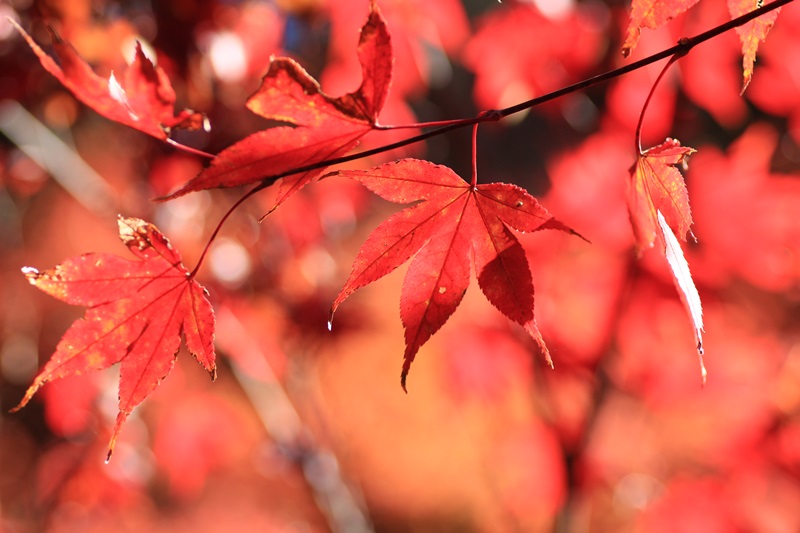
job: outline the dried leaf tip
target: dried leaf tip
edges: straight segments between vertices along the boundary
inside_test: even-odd
[[[327,328],[330,333],[332,330],[332,325],[336,308],[338,303],[334,303],[334,304],[329,311],[329,315],[327,323]]]
[[[26,266],[21,268],[21,272],[25,275],[29,282],[30,283],[35,285],[35,282],[39,275],[39,270],[33,267]]]
[[[700,367],[701,373],[701,386],[704,387],[707,382],[707,377],[708,375],[707,370],[704,364],[704,359],[703,357],[704,353],[704,349],[702,344],[702,340],[700,340],[697,345],[697,349]]]

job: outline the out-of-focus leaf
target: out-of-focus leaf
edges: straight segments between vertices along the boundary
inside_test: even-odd
[[[638,43],[642,28],[656,29],[668,22],[678,15],[693,7],[700,0],[632,0],[631,16],[622,51],[623,56],[627,57]]]
[[[106,79],[96,75],[71,44],[63,40],[53,31],[53,46],[59,62],[54,61],[17,23],[9,19],[28,43],[44,68],[59,80],[78,99],[98,113],[109,119],[131,127],[162,140],[167,140],[173,129],[197,129],[203,127],[205,119],[202,114],[183,109],[178,115],[174,115],[175,93],[167,76],[162,69],[154,65],[143,52],[141,45],[137,43],[134,61],[119,77],[113,73]]]
[[[742,43],[743,65],[743,80],[742,93],[746,90],[751,80],[758,47],[760,42],[764,41],[777,18],[781,8],[777,8],[735,29]],[[758,8],[764,4],[764,0],[728,0],[728,6],[732,20]]]

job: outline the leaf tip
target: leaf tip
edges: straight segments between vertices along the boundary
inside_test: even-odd
[[[25,275],[30,284],[35,285],[37,280],[40,275],[40,273],[37,268],[31,267],[26,266],[21,268],[21,272]]]
[[[588,244],[592,244],[592,242],[587,238],[578,232],[570,228],[568,233],[579,238],[583,240]]]
[[[575,230],[556,219],[555,217],[552,217],[539,227],[539,229],[546,229],[557,230],[562,231],[579,238],[590,244],[591,244],[591,241]]]
[[[130,411],[120,410],[118,414],[112,431],[112,435],[109,442],[108,451],[105,462],[105,464],[108,464],[114,451],[116,442],[121,430],[122,426],[125,422],[129,414]]]
[[[631,21],[626,34],[626,38],[621,51],[623,58],[628,58],[633,50],[636,46],[641,36],[641,29]]]
[[[752,73],[745,73],[743,79],[743,85],[739,95],[740,97],[743,96],[751,81],[752,77]]]
[[[48,380],[40,374],[34,381],[34,382],[27,390],[24,396],[20,402],[16,406],[9,410],[10,413],[15,413],[19,411],[27,405],[36,393]]]
[[[18,20],[17,20],[11,16],[4,16],[5,20],[9,23],[24,37],[27,34],[21,26]]]
[[[176,198],[181,195],[180,193],[180,189],[170,194],[169,194],[156,197],[152,198],[152,201],[155,202],[159,203],[163,203]]]
[[[211,379],[212,382],[216,381],[218,375],[216,366],[214,366],[209,372]]]
[[[544,355],[547,365],[554,370],[554,363],[548,348],[535,322],[532,321],[523,325],[524,328],[535,341]]]
[[[405,368],[401,373],[401,387],[404,392],[404,393],[408,394],[408,392],[406,384],[408,371]]]
[[[334,315],[339,304],[339,300],[337,297],[337,300],[332,306],[329,311],[329,314],[327,324],[327,328],[329,332],[331,332],[333,323]]]
[[[704,387],[706,386],[708,373],[704,363],[704,350],[703,346],[702,339],[699,339],[697,345],[697,351],[699,360],[701,375],[701,386]]]
[[[275,202],[277,203],[266,212],[262,217],[258,219],[258,222],[261,223],[269,216],[274,212],[277,210],[280,205],[280,203]]]

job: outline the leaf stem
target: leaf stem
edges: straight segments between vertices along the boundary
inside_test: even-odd
[[[196,265],[190,273],[188,278],[194,278],[208,253],[212,244],[218,235],[222,227],[233,212],[235,210],[248,199],[268,186],[262,182],[250,190],[237,200],[226,212],[220,220],[209,238],[199,259]]]
[[[645,113],[658,85],[668,70],[677,59],[684,56],[687,52],[680,52],[680,51],[671,57],[659,74],[653,84],[647,96],[642,108],[638,121],[635,133],[635,139],[637,154],[643,155],[641,135]]]
[[[472,167],[471,186],[473,190],[477,187],[477,138],[478,124],[474,124],[472,131]]]

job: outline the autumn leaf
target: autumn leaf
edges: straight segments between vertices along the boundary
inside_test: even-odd
[[[696,151],[692,148],[683,146],[675,139],[667,138],[665,142],[640,153],[634,166],[631,170],[631,178],[628,194],[628,207],[637,246],[640,250],[653,247],[659,232],[657,211],[660,211],[669,225],[681,239],[685,240],[685,236],[689,232],[692,221],[685,181],[675,165],[684,164],[688,156]]]
[[[533,2],[505,2],[502,9],[488,10],[477,22],[475,35],[468,41],[463,54],[463,64],[475,73],[474,98],[477,105],[484,109],[502,108],[556,90],[594,68],[601,57],[598,53],[605,38],[601,29],[592,23],[591,9],[587,4],[575,2],[557,17],[545,16]]]
[[[678,15],[693,7],[700,0],[631,0],[631,15],[622,52],[624,57],[628,57],[638,43],[642,28],[656,29],[662,26]]]
[[[255,133],[229,147],[218,155],[204,171],[177,191],[164,199],[170,199],[195,191],[211,188],[239,186],[279,177],[292,170],[341,156],[356,146],[359,140],[373,129],[386,98],[390,84],[393,58],[390,35],[377,5],[373,0],[369,17],[362,30],[357,52],[362,69],[362,84],[355,92],[334,98],[324,93],[317,82],[294,60],[287,58],[275,58],[256,93],[248,99],[247,108],[264,118],[286,122],[293,125],[272,128]],[[287,176],[282,180],[274,208],[322,173],[324,167]]]
[[[707,374],[703,359],[704,350],[703,345],[703,327],[702,306],[700,298],[688,265],[678,240],[665,220],[661,212],[658,211],[658,221],[663,237],[664,253],[671,271],[676,288],[686,309],[693,326],[697,352],[699,357],[702,384],[706,384]]]
[[[112,72],[108,80],[96,75],[71,44],[63,40],[53,31],[53,47],[58,59],[58,64],[13,20],[9,19],[28,43],[44,68],[61,82],[79,100],[104,117],[136,129],[166,142],[172,129],[197,129],[204,126],[204,115],[186,109],[174,116],[175,93],[167,76],[162,69],[154,65],[143,52],[141,44],[137,43],[134,61],[119,77]]]
[[[215,380],[216,374],[215,355],[213,343],[214,329],[213,311],[203,287],[196,282],[184,266],[178,253],[156,227],[140,219],[119,217],[118,222],[121,240],[139,260],[133,261],[108,254],[88,254],[68,259],[53,269],[41,272],[29,267],[22,269],[30,283],[45,292],[70,304],[89,307],[84,318],[77,320],[63,336],[52,357],[36,378],[15,410],[22,409],[46,382],[91,371],[103,369],[120,362],[119,411],[110,441],[108,457],[112,454],[119,431],[131,411],[145,399],[169,373],[174,364],[182,333],[189,350]]]
[[[409,368],[418,350],[451,316],[461,301],[469,283],[472,258],[480,287],[487,299],[508,318],[522,325],[539,345],[552,366],[550,356],[534,319],[534,293],[531,273],[523,248],[509,228],[524,232],[548,229],[571,230],[556,220],[529,193],[514,185],[499,183],[472,186],[446,167],[415,159],[404,159],[367,170],[339,171],[337,175],[355,178],[372,191],[387,200],[397,203],[420,202],[390,217],[373,232],[358,252],[351,275],[332,306],[331,316],[342,302],[357,289],[381,278],[415,256],[406,274],[401,295],[400,312],[405,331],[405,349],[401,383],[404,389]]]
[[[766,37],[776,20],[781,8],[777,8],[735,29],[742,43],[743,63],[743,85],[740,93],[744,93],[752,78],[757,50],[760,42],[764,41]],[[764,4],[764,0],[728,0],[728,8],[732,19],[736,18],[759,8]]]
[[[685,241],[692,222],[686,185],[676,165],[686,165],[687,157],[696,151],[691,147],[681,146],[678,140],[667,138],[665,142],[640,153],[634,166],[631,170],[631,180],[628,195],[628,207],[638,250],[650,248],[658,241],[670,268],[674,282],[692,323],[700,361],[702,382],[705,383],[707,373],[702,360],[703,350],[702,334],[703,326],[701,301],[677,237]]]
[[[737,277],[760,290],[778,294],[789,294],[797,285],[800,274],[800,221],[800,181],[795,173],[775,173],[773,155],[781,143],[782,132],[764,123],[756,123],[747,128],[723,153],[716,147],[706,147],[692,162],[693,179],[691,192],[696,212],[695,223],[703,238],[703,247],[698,250],[697,258],[700,268],[698,272],[707,286],[724,287]]]

